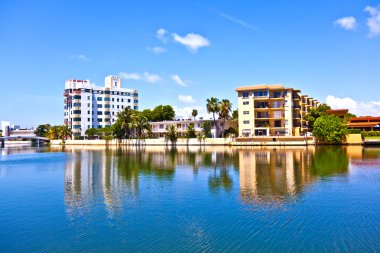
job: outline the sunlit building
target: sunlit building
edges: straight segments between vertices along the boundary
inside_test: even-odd
[[[238,95],[239,129],[239,136],[243,137],[262,136],[298,136],[306,134],[309,130],[306,119],[306,116],[310,109],[318,106],[320,102],[306,95],[299,94],[302,91],[292,88],[287,88],[280,84],[274,85],[266,85],[244,86],[236,88]]]
[[[117,119],[117,113],[127,107],[138,111],[138,90],[132,89],[122,88],[122,81],[120,76],[114,76],[112,75],[105,78],[105,87],[97,87],[88,80],[69,80],[65,82],[64,101],[64,124],[69,125],[72,130],[74,136],[84,136],[87,129],[92,128],[99,128],[111,126]]]

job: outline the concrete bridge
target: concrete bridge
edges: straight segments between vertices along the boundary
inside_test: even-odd
[[[4,137],[0,137],[1,147],[2,148],[6,147],[5,146],[5,140],[25,139],[33,140],[35,140],[37,145],[39,145],[40,142],[50,142],[50,140],[48,138],[36,136],[6,136]]]

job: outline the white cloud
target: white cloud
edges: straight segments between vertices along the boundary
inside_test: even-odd
[[[186,87],[188,84],[184,81],[176,74],[172,75],[171,74],[171,79],[178,85],[184,87]]]
[[[337,109],[349,109],[349,113],[350,112],[357,115],[358,116],[379,116],[380,114],[380,101],[360,102],[348,97],[343,98],[339,98],[329,95],[326,99],[326,103],[332,107],[330,108]]]
[[[207,113],[206,108],[205,106],[201,107],[202,106],[193,105],[195,106],[191,106],[181,107],[173,106],[176,116],[176,118],[185,119],[189,119],[193,118],[192,115],[193,108],[194,110],[195,108],[198,112],[197,119],[198,119],[201,117],[203,117],[203,119],[212,119],[212,117],[211,115]]]
[[[158,75],[157,74],[153,74],[146,72],[144,72],[143,77],[144,81],[145,81],[149,83],[156,83],[160,81],[161,81],[162,78]]]
[[[167,49],[162,47],[157,46],[155,47],[148,47],[147,50],[155,54],[161,54],[167,52]]]
[[[167,34],[168,34],[167,30],[166,30],[162,28],[161,27],[158,31],[157,29],[156,36],[156,37],[164,43],[166,43],[168,39]]]
[[[369,13],[370,17],[367,18],[367,23],[366,23],[369,29],[369,37],[371,38],[380,35],[380,5],[376,7],[368,6],[364,9],[364,11]]]
[[[90,61],[90,59],[88,57],[83,54],[79,54],[77,55],[69,55],[70,58],[74,60],[83,61],[88,62],[86,61]]]
[[[162,80],[161,76],[157,75],[158,74],[153,74],[146,72],[145,72],[142,74],[134,73],[120,72],[119,74],[123,79],[130,80],[139,80],[150,83],[156,83]]]
[[[255,27],[251,25],[246,22],[239,19],[235,18],[231,16],[221,12],[217,12],[218,15],[232,22],[237,24],[254,31],[258,31],[259,30]]]
[[[206,38],[201,35],[193,33],[190,33],[184,36],[181,36],[175,33],[172,34],[174,41],[183,45],[191,52],[194,53],[196,53],[199,48],[208,46],[211,44],[210,43],[207,38]]]
[[[355,29],[357,24],[356,19],[355,17],[349,16],[347,17],[343,17],[338,19],[334,21],[334,24],[337,25],[346,30],[351,30]]]
[[[124,72],[120,72],[119,75],[124,79],[129,80],[127,79],[134,80],[141,80],[141,75],[137,73],[130,73]]]
[[[190,95],[179,95],[178,97],[179,101],[183,102],[184,103],[196,103],[197,101]]]

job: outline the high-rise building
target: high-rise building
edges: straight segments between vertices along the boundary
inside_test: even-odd
[[[134,89],[130,89],[122,88],[122,81],[120,76],[114,76],[112,75],[105,78],[105,87],[97,87],[88,80],[67,80],[65,84],[64,99],[64,123],[70,126],[74,136],[84,136],[87,129],[92,128],[99,128],[111,126],[117,119],[117,113],[127,107],[138,111],[138,91]]]
[[[262,136],[296,136],[305,135],[309,130],[306,119],[306,116],[310,109],[317,107],[320,103],[315,99],[299,93],[302,91],[292,88],[286,88],[280,84],[275,85],[265,85],[245,86],[237,88],[238,96],[239,128],[239,136],[243,137]]]

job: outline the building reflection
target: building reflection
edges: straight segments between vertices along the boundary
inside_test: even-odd
[[[338,148],[339,149],[330,148],[328,153],[324,148],[307,147],[293,148],[285,148],[241,150],[239,150],[239,172],[240,192],[242,201],[246,203],[279,204],[295,198],[302,193],[305,188],[318,178],[333,175],[344,175],[348,170],[348,156],[344,149]]]
[[[306,187],[320,177],[326,177],[334,175],[345,175],[348,170],[348,150],[340,147],[327,149],[311,147],[283,148],[262,148],[200,147],[186,147],[170,148],[164,147],[128,148],[105,148],[83,149],[79,146],[65,149],[70,155],[65,168],[65,202],[69,215],[83,213],[102,202],[108,213],[112,215],[123,210],[124,207],[138,200],[141,189],[146,189],[152,182],[157,183],[169,181],[177,184],[195,180],[200,171],[202,171],[201,177],[206,177],[207,186],[211,194],[223,191],[230,191],[234,189],[239,189],[241,198],[244,203],[283,203],[300,195]],[[175,172],[180,169],[179,173]]]

